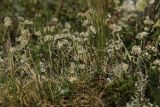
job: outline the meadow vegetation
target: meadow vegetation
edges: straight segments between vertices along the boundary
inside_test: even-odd
[[[156,107],[160,106],[160,0],[0,0],[0,107],[83,107]]]

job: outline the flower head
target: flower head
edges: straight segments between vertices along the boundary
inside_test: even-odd
[[[135,55],[138,55],[142,53],[142,51],[140,47],[141,46],[133,46],[132,48],[132,52],[131,53]]]
[[[4,22],[4,26],[7,27],[11,26],[12,25],[12,21],[10,17],[5,17]]]
[[[139,34],[135,37],[138,39],[142,39],[148,35],[148,33],[146,32],[140,32],[142,33],[137,33]]]

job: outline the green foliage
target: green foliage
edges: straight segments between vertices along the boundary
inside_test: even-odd
[[[146,90],[146,95],[154,105],[160,105],[160,92],[159,94],[160,88],[159,90],[160,84],[160,72],[158,70],[154,69],[155,70],[150,70],[148,73],[149,78],[148,76],[148,82]]]
[[[106,88],[105,93],[104,99],[107,104],[111,106],[125,106],[125,104],[131,100],[131,96],[133,96],[136,90],[135,85],[136,80],[137,82],[137,78],[133,76],[132,77],[121,79],[123,80],[118,80],[114,82],[114,83],[110,85]]]
[[[96,46],[98,50],[98,53],[103,53],[103,51],[101,51],[105,48],[106,42],[106,40],[110,38],[110,33],[111,33],[105,24],[105,20],[107,13],[109,9],[109,5],[110,1],[102,0],[90,0],[89,2],[89,6],[91,10],[89,10],[94,12],[91,15],[92,22],[96,30],[96,34],[92,36],[94,36],[95,36],[94,41],[96,41]],[[92,40],[92,38],[94,37],[91,37],[91,42]],[[103,57],[103,54],[100,54],[100,56],[102,55]]]

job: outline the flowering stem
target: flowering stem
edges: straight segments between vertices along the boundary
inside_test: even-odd
[[[129,59],[131,62],[131,57],[129,53],[124,44],[119,35],[119,33],[117,33],[117,36],[118,38],[121,42],[124,48]]]

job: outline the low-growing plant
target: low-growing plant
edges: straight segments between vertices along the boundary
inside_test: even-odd
[[[140,106],[152,106],[160,105],[159,84],[159,73],[160,33],[160,13],[159,15],[160,4],[159,0],[146,0],[145,5],[143,5],[143,0],[65,0],[61,3],[57,0],[35,0],[31,1],[25,0],[2,0],[0,3],[0,84],[0,106],[8,107],[13,106],[18,107],[39,106],[37,107],[56,106],[69,106],[73,107],[80,106],[102,107],[125,106],[129,106],[133,107]]]

